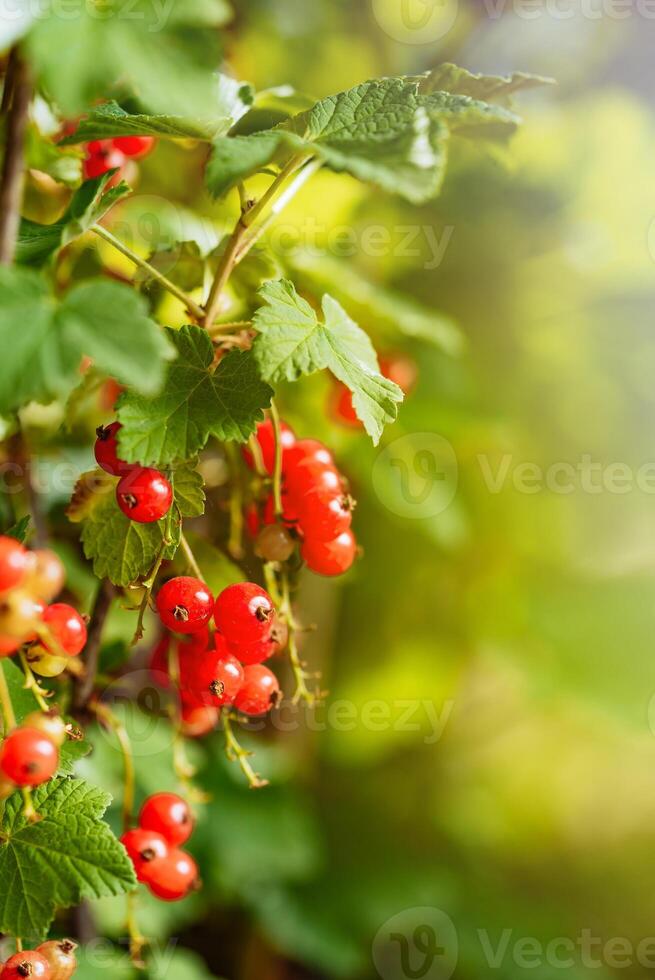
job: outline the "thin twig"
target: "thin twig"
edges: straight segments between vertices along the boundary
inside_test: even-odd
[[[183,532],[181,532],[180,539],[180,543],[188,564],[196,577],[202,581],[204,581],[202,573],[195,557],[186,537]]]
[[[231,723],[232,719],[228,709],[225,709],[222,714],[223,729],[225,737],[226,749],[227,758],[231,761],[237,761],[242,771],[246,777],[251,788],[256,789],[262,788],[268,785],[268,780],[263,779],[254,770],[249,761],[249,757],[253,754],[243,748],[234,734]]]
[[[279,413],[274,400],[272,398],[270,406],[270,411],[274,434],[274,441],[275,449],[273,479],[273,494],[275,514],[277,518],[281,518],[283,514],[282,489],[281,487],[282,473],[282,465],[283,449],[281,435],[281,423]]]
[[[24,140],[32,92],[32,87],[28,67],[16,50],[11,60],[5,84],[10,86],[10,102],[8,114],[5,149],[0,187],[0,264],[10,265],[14,257],[19,228],[22,197],[24,162]]]
[[[20,651],[20,659],[23,669],[25,677],[25,689],[31,691],[41,711],[47,713],[50,709],[45,697],[52,696],[51,692],[46,692],[41,686],[37,680],[28,662],[24,652]]]
[[[217,316],[223,291],[228,281],[235,263],[236,255],[247,232],[247,226],[244,221],[245,211],[242,207],[237,222],[220,259],[205,308],[203,324],[206,328],[211,328]]]
[[[88,638],[85,653],[86,672],[84,677],[82,677],[76,687],[74,705],[77,710],[81,710],[85,708],[94,690],[98,668],[102,637],[105,623],[115,592],[114,587],[106,578],[101,584],[96,596],[88,629]]]
[[[200,323],[205,315],[201,306],[161,273],[153,266],[135,253],[127,246],[102,226],[98,224],[93,224],[90,229],[95,233],[109,243],[136,265],[145,271],[163,287],[183,303],[188,312],[192,314],[194,319]]]

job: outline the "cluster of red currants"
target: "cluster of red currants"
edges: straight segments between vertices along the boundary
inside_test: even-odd
[[[85,179],[97,178],[113,169],[121,170],[129,158],[135,160],[141,159],[151,152],[155,144],[155,138],[146,136],[127,136],[110,139],[92,141],[86,144],[83,170]]]
[[[77,962],[75,952],[78,945],[70,939],[47,941],[38,946],[36,950],[24,950],[15,954],[6,961],[0,969],[0,980],[66,980],[70,980],[77,968]]]
[[[16,540],[8,536],[0,536],[0,657],[12,655],[24,646],[27,659],[33,670],[41,676],[55,676],[63,672],[70,663],[69,658],[79,655],[86,644],[87,630],[84,618],[70,604],[58,602],[47,605],[63,588],[65,577],[63,565],[55,553],[47,549],[29,550]]]
[[[99,466],[109,474],[120,478],[116,488],[116,497],[118,505],[124,514],[131,520],[138,523],[153,523],[164,517],[170,509],[173,499],[173,492],[171,484],[164,474],[155,469],[125,462],[118,455],[117,434],[121,427],[120,423],[116,421],[109,425],[98,427],[95,445],[95,457]]]
[[[197,864],[190,855],[181,849],[190,837],[194,826],[194,821],[187,803],[177,795],[169,793],[160,793],[147,798],[140,812],[137,827],[124,833],[121,840],[134,866],[137,880],[146,885],[152,894],[162,900],[171,902],[183,899],[200,886]]]
[[[223,590],[215,601],[207,586],[196,578],[181,576],[169,580],[159,590],[156,602],[160,620],[169,632],[152,652],[151,669],[159,682],[169,683],[171,679],[170,633],[183,634],[183,639],[173,639],[179,689],[182,702],[182,718],[186,733],[195,736],[205,734],[217,725],[220,707],[233,706],[251,717],[265,714],[281,698],[278,678],[262,663],[286,645],[286,630],[284,624],[278,622],[272,599],[265,590],[253,583],[236,583]],[[213,616],[215,628],[213,634],[208,627]]]
[[[354,501],[347,491],[344,478],[338,469],[331,453],[320,441],[311,439],[297,439],[292,429],[285,423],[281,423],[282,465],[282,522],[301,539],[301,556],[312,571],[327,576],[344,574],[353,564],[357,551],[356,541],[351,528]],[[249,528],[258,536],[258,548],[262,556],[270,560],[287,560],[296,546],[289,535],[287,548],[277,530],[260,530],[260,522],[269,527],[276,529],[274,500],[271,495],[264,505],[262,517],[257,510],[249,514]],[[273,475],[275,463],[275,435],[272,421],[268,419],[258,426],[256,438],[260,448],[263,465],[269,475]],[[255,460],[249,448],[243,450],[248,466],[255,467]]]
[[[55,710],[50,712],[35,712],[26,717],[21,725],[10,731],[0,746],[0,800],[7,797],[20,787],[33,787],[52,779],[59,767],[59,750],[67,736],[67,726]]]

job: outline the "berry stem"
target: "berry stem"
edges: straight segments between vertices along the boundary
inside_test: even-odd
[[[292,701],[293,705],[303,701],[313,707],[322,700],[322,692],[318,689],[311,691],[306,682],[313,676],[305,670],[305,663],[301,660],[297,643],[297,633],[299,626],[293,613],[290,594],[290,585],[288,572],[284,569],[281,574],[282,590],[282,600],[280,604],[280,615],[285,619],[288,629],[288,655],[296,686]]]
[[[166,542],[163,542],[160,551],[150,574],[147,579],[143,582],[144,594],[139,607],[139,611],[136,628],[132,641],[132,645],[136,645],[141,639],[144,633],[143,624],[146,610],[148,606],[155,582],[163,561],[165,550],[167,546]]]
[[[222,714],[222,720],[225,739],[225,746],[227,758],[231,761],[237,761],[241,769],[248,781],[250,788],[255,789],[263,788],[268,785],[268,780],[262,779],[254,770],[249,761],[249,757],[253,754],[241,746],[235,735],[232,726],[232,716],[228,710],[224,710]]]
[[[14,257],[19,226],[23,186],[24,154],[24,141],[32,92],[29,68],[22,58],[18,49],[14,48],[11,54],[5,85],[7,100],[3,99],[3,108],[8,114],[6,127],[5,148],[0,186],[0,265],[10,265]]]
[[[37,680],[26,658],[25,653],[21,650],[19,655],[25,678],[25,689],[31,691],[41,711],[46,713],[50,710],[46,698],[52,695],[43,689]]]
[[[253,458],[256,474],[263,479],[267,479],[268,477],[264,463],[263,456],[260,444],[255,435],[251,435],[249,439],[248,446]]]
[[[91,230],[110,244],[136,265],[144,270],[164,288],[182,302],[189,313],[193,315],[194,321],[201,322],[205,314],[201,307],[190,297],[149,263],[136,254],[127,246],[101,225],[95,224],[91,226]]]
[[[5,735],[16,727],[16,718],[3,666],[0,663],[0,704],[2,711],[4,726]]]
[[[195,557],[186,537],[183,532],[181,532],[180,543],[186,559],[189,566],[195,576],[202,581],[204,581],[202,573]]]
[[[283,513],[282,492],[282,462],[283,450],[281,438],[281,430],[280,417],[274,399],[271,398],[270,411],[274,434],[275,444],[274,469],[273,476],[273,493],[275,513],[277,518],[281,518]]]
[[[143,950],[148,944],[148,940],[144,937],[139,928],[137,918],[137,892],[133,891],[127,895],[127,907],[126,926],[129,938],[129,949],[131,962],[136,969],[140,970],[144,970],[146,966],[143,956]]]
[[[97,674],[102,637],[105,623],[115,592],[113,585],[106,578],[101,584],[96,596],[88,629],[88,638],[85,653],[86,673],[79,681],[76,688],[74,701],[75,707],[79,710],[86,706],[95,686]]]

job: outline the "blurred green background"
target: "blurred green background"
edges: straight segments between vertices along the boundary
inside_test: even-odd
[[[224,35],[226,61],[233,73],[260,88],[289,84],[318,98],[377,75],[420,72],[443,60],[498,74],[518,69],[554,76],[559,84],[521,98],[524,127],[504,150],[454,144],[443,194],[431,205],[416,209],[336,175],[319,174],[284,214],[286,260],[302,283],[320,283],[343,301],[383,351],[404,352],[418,363],[418,383],[379,448],[331,418],[329,382],[313,378],[283,393],[284,414],[301,435],[321,437],[333,447],[360,500],[355,522],[364,557],[342,583],[306,576],[301,601],[304,619],[320,627],[305,640],[306,659],[321,666],[330,696],[326,708],[252,735],[258,766],[273,785],[254,795],[223,759],[221,743],[197,748],[202,783],[214,795],[192,843],[206,879],[204,892],[171,910],[143,903],[144,928],[194,951],[178,959],[179,977],[283,980],[292,978],[459,977],[643,977],[655,962],[655,835],[655,610],[655,449],[651,434],[655,412],[653,110],[652,21],[635,7],[523,5],[447,0],[436,7],[413,0],[242,0]],[[146,203],[160,217],[171,197],[170,223],[184,225],[185,237],[211,236],[235,205],[213,205],[200,188],[200,156],[163,145],[142,165],[136,202],[112,218],[118,225]],[[139,787],[144,794],[166,782],[167,731],[151,730],[133,707],[129,721],[140,732]],[[120,793],[118,754],[103,741],[83,773]],[[434,926],[447,954],[423,956],[419,928],[433,921],[425,908],[441,910],[453,924]],[[99,903],[98,932],[120,936],[122,905]],[[388,922],[400,913],[413,960],[408,974]],[[390,231],[387,246],[361,247],[372,227]],[[102,974],[92,956],[81,977]],[[402,293],[421,307],[395,300],[382,289]]]

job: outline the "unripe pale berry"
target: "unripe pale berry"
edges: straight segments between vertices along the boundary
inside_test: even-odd
[[[77,968],[77,962],[75,954],[78,944],[71,940],[65,939],[63,940],[54,940],[43,943],[36,950],[47,962],[50,968],[50,980],[70,980]]]

